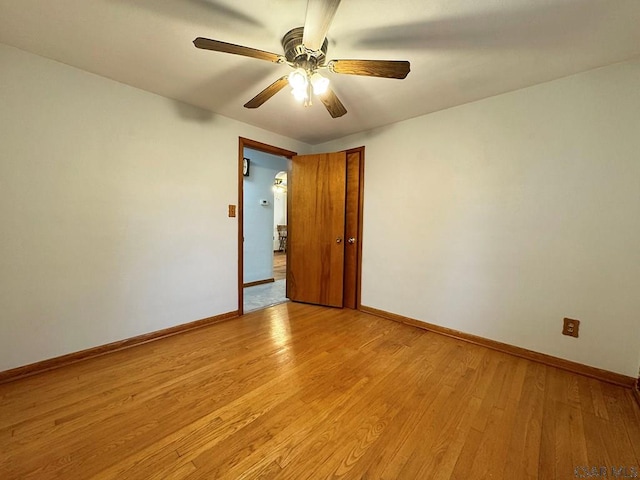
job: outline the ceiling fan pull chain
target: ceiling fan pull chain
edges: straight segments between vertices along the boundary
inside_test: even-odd
[[[306,99],[304,105],[305,107],[309,107],[312,106],[312,86],[310,81],[308,81],[307,84],[307,94]]]

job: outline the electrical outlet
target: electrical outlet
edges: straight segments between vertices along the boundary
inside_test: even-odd
[[[571,336],[577,338],[579,337],[579,329],[580,321],[578,320],[568,318],[564,318],[564,321],[562,333],[564,335]]]

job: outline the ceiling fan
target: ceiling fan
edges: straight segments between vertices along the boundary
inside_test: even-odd
[[[278,79],[245,104],[245,108],[258,108],[288,84],[292,89],[292,94],[306,106],[311,105],[314,94],[319,98],[333,118],[338,118],[348,112],[329,85],[329,79],[321,75],[319,71],[328,70],[334,73],[400,79],[404,79],[410,71],[409,61],[382,60],[326,60],[327,44],[326,35],[341,0],[308,0],[304,27],[297,27],[285,34],[282,40],[284,56],[248,47],[200,37],[192,41],[197,48],[245,56],[280,64],[286,64],[295,69],[290,73]]]

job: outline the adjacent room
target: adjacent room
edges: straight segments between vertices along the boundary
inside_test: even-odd
[[[636,0],[447,0],[375,2],[360,0],[136,0],[55,1],[0,0],[0,479],[238,479],[242,478],[495,479],[636,478],[640,473],[640,31],[640,3]]]
[[[244,147],[243,152],[243,295],[244,313],[287,301],[286,294],[286,251],[287,229],[287,181],[288,159]]]

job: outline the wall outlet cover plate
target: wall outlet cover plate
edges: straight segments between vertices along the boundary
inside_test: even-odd
[[[579,329],[580,321],[575,319],[565,318],[564,319],[562,334],[565,335],[570,336],[578,338],[579,334]]]

